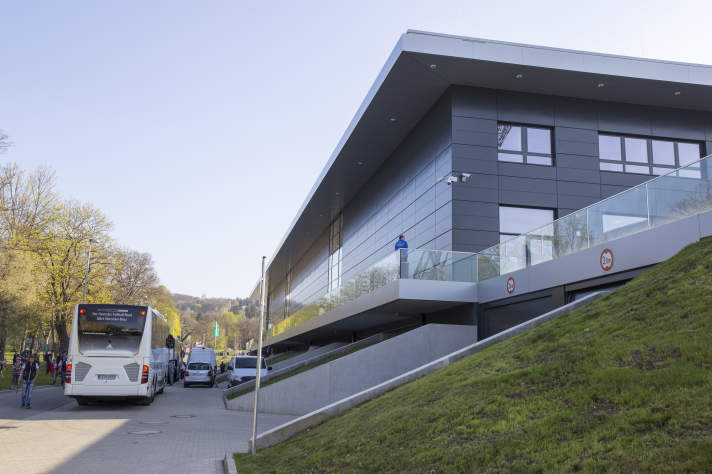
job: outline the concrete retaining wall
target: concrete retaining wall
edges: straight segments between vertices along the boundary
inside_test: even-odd
[[[275,364],[270,364],[275,371],[298,363],[302,361],[330,351],[346,344],[342,342],[335,342],[324,346],[313,348],[304,353],[282,361],[278,362]]]
[[[258,408],[259,412],[299,415],[305,414],[357,393],[443,356],[476,341],[477,330],[475,326],[429,324],[384,341],[263,388],[259,390]],[[249,393],[225,402],[228,409],[250,411],[254,406],[254,393]]]

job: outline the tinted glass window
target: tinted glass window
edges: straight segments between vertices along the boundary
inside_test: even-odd
[[[621,161],[621,154],[620,137],[615,136],[603,135],[599,135],[599,155],[601,159],[610,160],[614,160]]]
[[[521,234],[535,229],[553,221],[553,210],[549,209],[535,209],[516,207],[499,206],[500,229],[500,233],[511,234]]]
[[[188,364],[188,369],[191,370],[210,370],[210,365],[207,363],[197,362],[193,362]]]
[[[522,151],[521,134],[521,127],[503,124],[499,124],[498,127],[498,138],[499,148],[503,150],[518,151]]]
[[[550,130],[546,129],[532,128],[527,128],[527,151],[534,153],[551,154],[551,139]],[[531,163],[531,156],[529,159]]]
[[[505,153],[500,152],[498,155],[498,160],[501,161],[509,162],[522,163],[523,161],[523,155],[519,154],[515,154]]]
[[[680,166],[685,166],[691,163],[700,159],[700,148],[699,144],[691,143],[678,143],[678,149],[680,164]]]
[[[626,137],[625,140],[625,157],[627,162],[648,163],[647,146],[647,142],[645,139]]]
[[[675,162],[674,142],[668,141],[652,140],[653,159],[653,163],[657,164],[674,166]]]
[[[600,165],[600,169],[604,171],[613,171],[622,172],[623,170],[623,166],[622,164],[601,162]]]

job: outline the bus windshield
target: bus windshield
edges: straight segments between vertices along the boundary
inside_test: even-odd
[[[78,324],[79,350],[83,352],[88,351],[113,351],[134,353],[138,351],[145,325],[146,317],[146,307],[117,305],[79,305]]]

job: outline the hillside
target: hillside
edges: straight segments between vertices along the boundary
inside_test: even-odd
[[[670,471],[710,471],[712,463],[712,237],[683,249],[678,255],[648,271],[615,292],[586,307],[503,342],[381,396],[280,445],[260,451],[256,457],[236,455],[238,471],[418,471]]]

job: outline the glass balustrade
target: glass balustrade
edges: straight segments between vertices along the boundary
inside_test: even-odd
[[[530,232],[517,236],[477,253],[422,249],[402,249],[387,256],[315,301],[305,306],[271,328],[271,334],[276,335],[384,286],[398,279],[415,279],[441,281],[476,282],[502,275],[566,255],[712,209],[712,155],[667,174],[658,177],[563,217]]]

